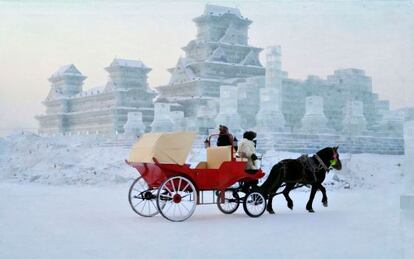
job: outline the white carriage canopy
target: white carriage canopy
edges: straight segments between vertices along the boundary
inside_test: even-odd
[[[149,133],[143,134],[133,146],[128,159],[129,162],[154,163],[153,158],[156,158],[160,163],[167,164],[176,164],[183,165],[186,161],[188,155],[192,148],[193,141],[196,137],[196,132],[170,132],[168,133],[156,132],[154,133]]]

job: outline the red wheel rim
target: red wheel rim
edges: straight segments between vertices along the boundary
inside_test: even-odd
[[[182,199],[181,195],[179,194],[175,194],[173,197],[173,202],[176,203],[180,203]]]

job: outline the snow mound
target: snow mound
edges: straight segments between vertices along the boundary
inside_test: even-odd
[[[41,137],[37,135],[23,132],[23,133],[10,136],[6,138],[2,146],[0,158],[0,180],[8,181],[27,182],[33,182],[57,185],[62,184],[90,184],[113,183],[121,183],[126,182],[130,179],[136,177],[137,173],[134,169],[125,164],[124,158],[127,158],[129,149],[124,146],[110,146],[100,145],[106,141],[95,136],[87,137]]]

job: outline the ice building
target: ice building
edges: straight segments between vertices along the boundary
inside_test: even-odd
[[[105,86],[83,90],[83,81],[87,78],[73,65],[67,65],[62,67],[52,74],[49,79],[51,86],[49,93],[43,103],[46,107],[46,113],[35,117],[40,123],[39,133],[55,134],[98,133],[103,134],[107,133],[112,134],[120,133],[124,132],[124,126],[127,121],[129,112],[140,112],[144,123],[147,129],[153,119],[153,105],[152,100],[155,96],[155,92],[148,87],[147,80],[147,73],[152,70],[143,64],[142,61],[121,59],[115,58],[109,66],[105,68],[109,75],[109,79]]]
[[[186,118],[199,121],[198,132],[205,134],[207,127],[215,126],[214,120],[219,110],[210,106],[217,106],[211,100],[218,101],[220,94],[220,86],[234,84],[239,79],[257,76],[264,76],[265,70],[259,60],[259,54],[263,49],[248,45],[248,29],[252,21],[242,16],[239,9],[212,5],[206,5],[204,13],[200,16],[193,19],[197,27],[197,34],[196,39],[192,40],[183,48],[185,56],[179,58],[175,67],[170,69],[171,77],[170,82],[166,85],[156,87],[159,94],[158,98],[180,104]],[[212,109],[217,110],[212,115]]]

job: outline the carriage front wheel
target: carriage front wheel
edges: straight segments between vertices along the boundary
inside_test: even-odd
[[[245,213],[251,217],[257,217],[261,216],[264,212],[266,208],[266,201],[265,197],[261,193],[257,191],[254,191],[249,193],[244,197],[243,202],[243,206]]]
[[[154,216],[158,213],[158,209],[156,203],[156,199],[157,189],[150,189],[144,179],[140,176],[133,182],[129,190],[128,199],[129,199],[129,203],[133,211],[139,215],[145,217],[150,217]]]
[[[195,187],[192,182],[188,179],[184,177],[180,176],[177,176],[169,178],[163,182],[158,191],[157,198],[157,203],[158,209],[162,216],[171,221],[177,222],[186,220],[194,213],[197,202],[197,192]]]
[[[238,208],[240,203],[240,199],[239,196],[236,191],[229,189],[224,191],[223,195],[221,191],[216,194],[218,194],[217,201],[217,205],[220,211],[224,213],[225,214],[231,214],[235,212]]]

